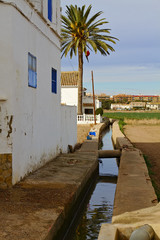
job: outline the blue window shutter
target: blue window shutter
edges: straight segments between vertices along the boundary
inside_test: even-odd
[[[55,84],[52,80],[52,92],[55,93],[56,93],[56,89]]]
[[[37,73],[35,72],[33,72],[33,76],[34,80],[33,78],[33,84],[36,89],[37,87]]]
[[[57,91],[57,70],[56,70],[52,68],[52,79],[51,83],[52,81],[51,85],[51,89],[52,93],[55,93],[56,95]]]
[[[48,18],[52,23],[52,0],[48,0]]]
[[[37,76],[36,61],[36,56],[35,58],[32,54],[28,53],[28,86],[30,87],[37,88]]]
[[[29,69],[28,72],[28,86],[32,86],[32,70]]]

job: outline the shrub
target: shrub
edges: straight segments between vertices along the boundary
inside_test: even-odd
[[[103,109],[101,108],[97,108],[95,112],[96,112],[96,115],[99,115],[99,113],[102,117],[103,113]]]

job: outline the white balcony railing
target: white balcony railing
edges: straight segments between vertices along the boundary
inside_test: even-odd
[[[89,124],[94,123],[94,115],[88,115],[84,114],[82,115],[77,115],[77,124]],[[96,123],[101,123],[102,121],[102,117],[100,115],[96,115]]]

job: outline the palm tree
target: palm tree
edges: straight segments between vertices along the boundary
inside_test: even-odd
[[[82,108],[83,86],[83,55],[84,53],[87,59],[90,50],[93,50],[96,54],[98,50],[102,55],[110,55],[109,50],[114,51],[113,47],[108,44],[108,41],[114,44],[117,43],[113,40],[118,40],[117,38],[106,35],[110,33],[110,29],[104,29],[106,28],[100,29],[99,27],[104,24],[108,23],[105,18],[98,20],[96,19],[103,13],[100,11],[94,15],[89,19],[89,15],[92,7],[91,5],[85,10],[85,5],[81,7],[70,5],[71,6],[66,6],[67,8],[66,12],[66,16],[62,15],[62,27],[61,32],[62,46],[61,50],[63,55],[67,56],[68,52],[70,52],[70,58],[72,58],[73,54],[76,55],[78,51],[79,72],[78,95],[78,114],[81,115],[82,113]]]

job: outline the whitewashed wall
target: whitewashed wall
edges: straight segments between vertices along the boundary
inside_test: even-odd
[[[15,7],[0,3],[0,27],[1,31],[0,38],[0,99],[6,97],[6,101],[0,101],[0,122],[4,122],[2,128],[7,130],[0,132],[0,139],[3,135],[3,148],[0,148],[0,153],[8,152],[12,152],[13,185],[28,173],[36,169],[55,156],[62,151],[66,151],[68,144],[68,140],[73,146],[76,142],[76,136],[65,137],[65,132],[62,132],[61,115],[64,120],[64,112],[66,112],[66,121],[64,125],[68,126],[71,122],[69,116],[74,116],[75,112],[75,108],[70,108],[68,114],[66,109],[61,111],[60,72],[60,41],[58,37],[42,20],[25,1],[15,1],[18,7],[23,8],[27,18],[24,17]],[[37,58],[37,90],[28,86],[28,51]],[[57,94],[51,93],[51,67],[57,69]],[[11,118],[13,115],[13,121],[10,129],[8,123]],[[12,130],[8,138],[5,133]],[[70,134],[75,134],[75,130]]]
[[[61,89],[61,103],[64,104],[72,106],[78,106],[78,87],[74,86],[72,87],[62,86]],[[83,96],[83,103],[91,103],[92,105],[93,101],[93,97]],[[101,102],[97,99],[95,99],[95,107],[96,109],[101,107]],[[87,107],[83,107],[83,113],[85,113],[85,109],[93,109],[93,107],[89,107],[91,106]]]
[[[61,114],[62,112],[61,121],[61,143],[63,147],[63,152],[66,152],[68,149],[68,145],[67,147],[66,144],[67,142],[69,146],[70,145],[74,146],[77,141],[77,107],[73,106],[61,106],[62,109]],[[66,147],[66,150],[65,148]]]
[[[13,114],[13,102],[12,98],[13,94],[12,91],[12,87],[13,83],[12,82],[14,73],[13,68],[13,45],[11,41],[12,37],[11,21],[12,21],[11,13],[11,9],[7,7],[8,6],[1,3],[0,4],[0,27],[1,31],[0,38],[0,130],[1,128],[0,135],[0,153],[11,153],[12,151],[12,135],[8,136],[9,127],[8,124],[9,120]]]
[[[78,87],[61,87],[61,103],[64,104],[70,105],[73,106],[77,106],[78,104]]]

